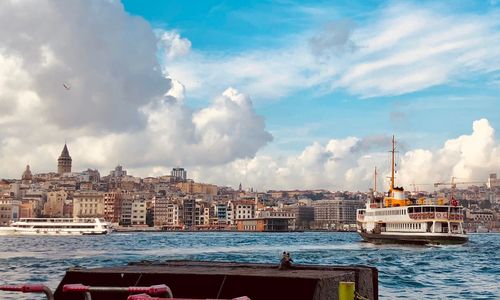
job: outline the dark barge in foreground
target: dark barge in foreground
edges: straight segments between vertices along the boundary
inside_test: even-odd
[[[146,261],[119,267],[109,267],[88,269],[84,268],[73,268],[68,270],[54,294],[56,300],[84,300],[83,294],[62,292],[65,284],[82,284],[88,286],[111,287],[145,286],[165,284],[171,289],[174,298],[209,299],[230,299],[242,296],[246,296],[253,300],[281,299],[320,300],[339,299],[339,282],[353,282],[355,286],[355,292],[358,298],[378,300],[378,272],[376,268],[364,266],[295,265],[289,270],[279,270],[277,265],[263,264],[216,262],[182,261],[152,262]],[[117,291],[92,292],[92,300],[126,299],[130,294]]]

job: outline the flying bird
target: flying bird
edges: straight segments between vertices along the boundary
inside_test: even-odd
[[[64,83],[62,84],[63,86],[66,90],[70,90],[70,86],[68,84]]]

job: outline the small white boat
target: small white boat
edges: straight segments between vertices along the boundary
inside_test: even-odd
[[[112,231],[110,224],[104,220],[99,218],[21,218],[20,220],[12,223],[7,227],[0,227],[0,235],[96,235],[107,234]]]
[[[476,228],[476,233],[489,233],[489,229],[487,227],[483,226],[481,226],[481,225]]]

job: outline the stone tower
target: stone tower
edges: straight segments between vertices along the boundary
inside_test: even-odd
[[[69,154],[69,152],[67,148],[67,145],[65,144],[60,156],[58,159],[58,174],[68,173],[71,172],[72,162],[72,160]]]
[[[31,166],[27,165],[25,170],[22,175],[22,181],[31,181],[32,179],[32,174],[30,168],[30,167]]]

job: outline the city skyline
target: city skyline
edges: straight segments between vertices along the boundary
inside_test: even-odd
[[[260,190],[322,188],[326,189],[367,190],[372,184],[373,169],[376,165],[383,176],[387,171],[387,153],[391,135],[395,134],[400,146],[398,181],[408,189],[411,183],[431,183],[458,177],[467,180],[481,180],[500,170],[500,147],[494,131],[500,128],[499,110],[500,30],[499,6],[496,1],[448,3],[416,2],[276,2],[261,1],[252,3],[203,1],[193,8],[178,2],[161,2],[142,5],[137,2],[76,1],[69,3],[46,0],[41,11],[30,2],[7,2],[0,4],[0,31],[5,38],[0,43],[0,178],[18,178],[28,163],[34,173],[51,172],[65,138],[70,146],[74,170],[94,169],[111,170],[118,164],[125,165],[131,174],[142,177],[169,174],[171,167],[184,166],[196,181],[236,187],[241,182]]]

